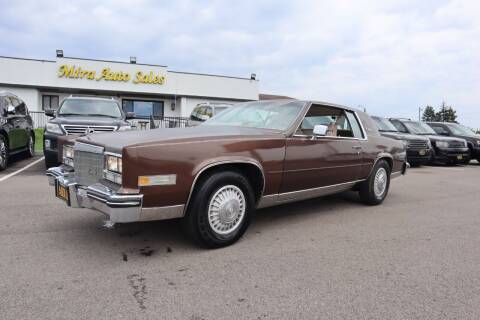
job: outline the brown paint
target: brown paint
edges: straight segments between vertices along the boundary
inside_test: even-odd
[[[138,190],[144,194],[144,207],[156,207],[186,204],[196,176],[206,167],[227,162],[242,163],[254,163],[262,168],[265,179],[264,196],[366,179],[369,175],[376,160],[381,156],[392,160],[394,173],[400,171],[405,162],[398,155],[406,151],[402,142],[387,138],[381,136],[369,116],[362,112],[355,110],[362,123],[368,138],[367,140],[330,137],[319,137],[313,140],[309,137],[299,137],[294,135],[295,126],[301,119],[296,120],[294,126],[285,132],[252,128],[202,125],[189,128],[158,129],[146,131],[121,132],[93,135],[79,138],[78,141],[103,146],[107,152],[123,153],[123,190],[130,193]],[[138,188],[137,181],[140,175],[162,175],[165,174],[177,174],[176,186],[153,186]],[[311,103],[306,101],[302,118]],[[340,107],[349,110],[354,110],[344,107]]]

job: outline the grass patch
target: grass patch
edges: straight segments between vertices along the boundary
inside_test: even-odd
[[[43,150],[43,143],[44,129],[42,128],[36,128],[38,129],[34,129],[35,135],[35,151],[38,152],[42,152]]]

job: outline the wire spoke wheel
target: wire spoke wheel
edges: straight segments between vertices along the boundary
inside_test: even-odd
[[[4,166],[7,159],[7,154],[6,145],[4,141],[2,140],[0,140],[0,167]]]
[[[387,171],[383,168],[379,168],[375,175],[374,182],[374,193],[376,197],[381,198],[385,192],[387,187],[388,180],[388,176]]]
[[[208,208],[208,222],[213,231],[219,234],[224,235],[228,234],[236,230],[241,224],[245,215],[246,209],[246,201],[245,196],[241,189],[233,185],[226,185],[216,191],[210,200]]]

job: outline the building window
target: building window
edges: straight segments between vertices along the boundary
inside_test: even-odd
[[[134,100],[124,99],[122,101],[122,107],[124,112],[134,112],[136,118],[148,118],[153,115],[154,118],[157,119],[162,118],[164,114],[164,101]]]
[[[43,95],[42,98],[42,110],[53,109],[58,109],[59,103],[59,96],[57,95]]]

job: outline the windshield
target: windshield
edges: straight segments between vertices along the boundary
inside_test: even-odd
[[[388,120],[384,118],[378,117],[372,117],[379,131],[384,132],[398,132],[398,131],[394,125]]]
[[[403,121],[402,123],[408,128],[411,133],[416,134],[422,134],[426,135],[431,134],[436,135],[436,132],[429,126],[426,123],[413,121]]]
[[[238,126],[280,130],[286,130],[291,126],[300,113],[304,105],[304,102],[296,101],[271,102],[259,101],[253,102],[241,103],[227,109],[204,123],[203,125],[215,125]]]
[[[472,130],[467,127],[464,126],[459,124],[449,124],[447,125],[454,135],[465,136],[474,136],[475,134]]]
[[[102,100],[72,99],[64,100],[58,111],[57,115],[67,116],[71,115],[76,116],[99,116],[115,118],[121,118],[122,114],[118,105],[116,101],[112,100]]]

